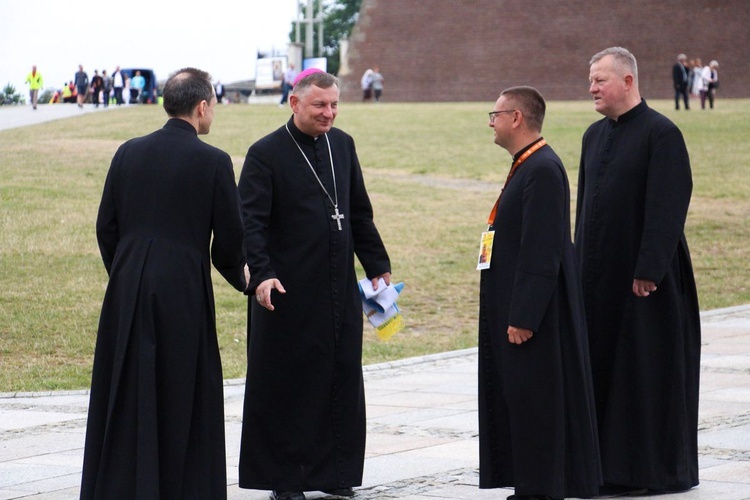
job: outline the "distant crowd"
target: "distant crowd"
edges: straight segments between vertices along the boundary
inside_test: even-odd
[[[49,103],[76,103],[80,108],[85,103],[92,103],[97,107],[102,104],[105,108],[110,104],[121,105],[145,103],[153,104],[158,103],[159,97],[155,82],[149,82],[140,70],[130,71],[122,71],[118,65],[111,75],[105,70],[100,73],[95,69],[92,78],[84,71],[82,64],[78,66],[78,71],[74,74],[74,78],[54,91]]]
[[[675,92],[675,109],[680,110],[680,101],[684,101],[684,110],[690,110],[690,94],[700,99],[701,109],[705,109],[707,100],[711,109],[713,109],[716,91],[719,87],[719,78],[718,73],[719,63],[713,59],[708,65],[704,67],[700,58],[690,59],[684,54],[679,54],[673,68],[673,81]]]

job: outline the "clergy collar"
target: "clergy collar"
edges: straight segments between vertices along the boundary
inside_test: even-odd
[[[619,123],[625,123],[633,119],[645,111],[648,107],[646,103],[645,99],[641,99],[640,103],[626,112],[619,116],[617,120],[609,120],[616,124]]]
[[[533,141],[529,144],[517,152],[512,158],[512,162],[515,163],[516,160],[525,152],[535,144],[544,139],[542,138],[544,137],[539,137],[539,138]]]
[[[316,143],[317,138],[316,138],[305,133],[298,129],[294,123],[294,115],[292,115],[287,123],[287,127],[290,132],[294,138],[296,140],[300,143],[311,145],[317,144]]]
[[[188,131],[192,131],[194,135],[198,136],[196,128],[192,124],[187,121],[180,118],[171,117],[167,122],[163,128],[169,127],[173,127],[182,129]]]

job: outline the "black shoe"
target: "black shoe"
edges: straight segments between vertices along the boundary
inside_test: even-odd
[[[273,490],[269,496],[269,500],[306,500],[304,493],[300,492],[278,491]]]
[[[338,488],[340,489],[324,490],[322,492],[332,496],[345,497],[354,497],[355,493],[352,488]]]

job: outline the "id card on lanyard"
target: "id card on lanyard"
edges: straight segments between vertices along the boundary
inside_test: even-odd
[[[495,231],[493,230],[489,230],[482,233],[478,261],[476,269],[478,270],[489,269],[492,256],[492,250]]]
[[[484,270],[490,268],[495,232],[493,228],[500,199],[504,190],[520,165],[532,154],[548,143],[543,138],[534,144],[517,159],[513,164],[498,198],[488,218],[488,230],[482,233],[480,244],[478,260],[476,270]]]

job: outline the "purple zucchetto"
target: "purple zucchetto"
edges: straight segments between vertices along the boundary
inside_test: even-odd
[[[299,81],[304,78],[312,74],[317,73],[323,73],[322,69],[316,68],[309,68],[305,70],[304,70],[298,74],[293,83],[293,86],[296,86]]]

